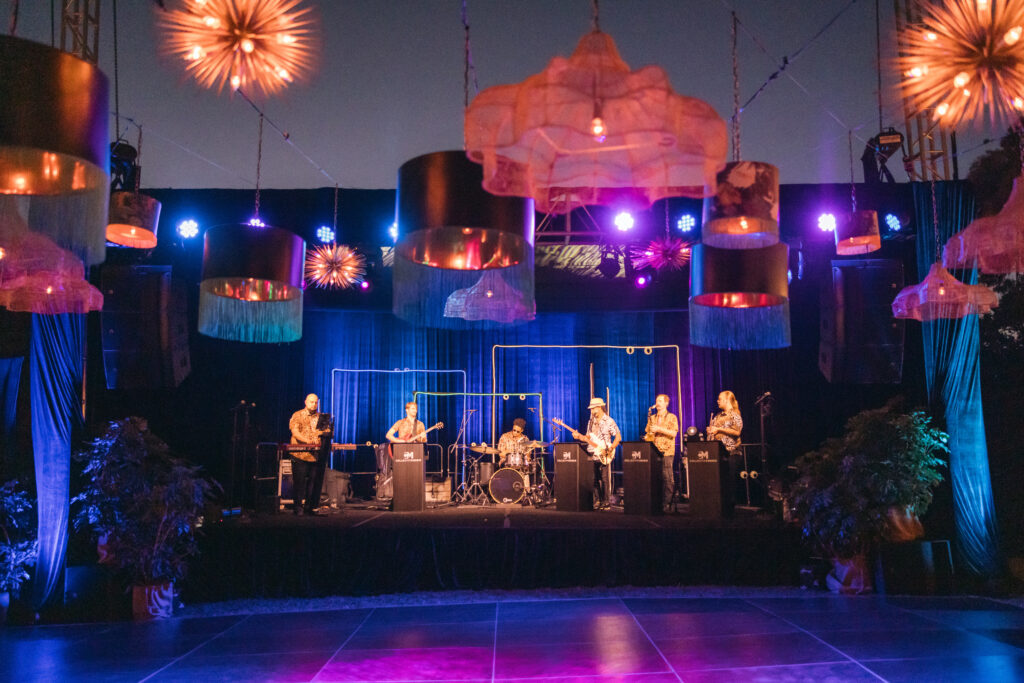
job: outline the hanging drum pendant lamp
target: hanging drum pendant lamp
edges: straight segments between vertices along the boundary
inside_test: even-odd
[[[780,241],[772,246],[755,249],[722,249],[702,244],[694,246],[692,251],[689,309],[691,344],[714,348],[749,350],[789,347],[791,342],[787,269],[788,263],[788,246]]]
[[[463,151],[442,151],[419,156],[404,163],[398,171],[396,218],[399,234],[395,253],[413,263],[436,268],[459,270],[482,270],[514,266],[524,261],[526,250],[533,248],[533,200],[514,197],[496,197],[482,189],[483,172],[480,166],[469,161]]]
[[[305,241],[289,231],[278,228],[233,224],[214,227],[206,231],[199,305],[199,333],[225,340],[258,343],[296,342],[302,335],[302,283]]]
[[[865,254],[881,249],[881,242],[877,211],[855,211],[843,216],[836,226],[835,233],[836,251],[838,255],[852,255]]]
[[[779,176],[777,167],[769,163],[748,161],[735,161],[727,164],[725,170],[718,174],[716,194],[705,200],[702,233],[702,242],[708,246],[729,249],[754,249],[771,246],[779,242]]]
[[[161,204],[158,200],[138,192],[124,191],[114,191],[110,198],[109,221],[106,231],[107,241],[126,247],[145,249],[155,248],[157,244],[157,232],[161,208]]]
[[[100,263],[105,259],[105,232],[107,211],[109,151],[108,146],[108,84],[106,78],[95,65],[49,46],[0,34],[0,194],[32,196],[28,215],[28,229],[49,238],[60,247],[71,251],[89,265]]]

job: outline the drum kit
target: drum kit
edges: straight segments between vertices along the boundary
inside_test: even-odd
[[[546,475],[544,463],[545,448],[550,444],[538,441],[523,441],[499,465],[485,457],[499,455],[498,448],[485,444],[468,446],[467,486],[457,502],[470,504],[487,505],[492,503],[507,504],[527,504],[535,506],[550,504],[552,500],[551,484]]]

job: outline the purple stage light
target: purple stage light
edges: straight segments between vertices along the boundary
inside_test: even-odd
[[[614,225],[619,231],[623,232],[631,230],[635,224],[635,220],[631,213],[624,211],[617,213],[614,219]]]
[[[645,275],[638,275],[635,280],[635,287],[641,289],[646,287],[650,282],[649,276]]]
[[[831,213],[822,213],[818,218],[818,228],[824,232],[834,232],[837,224],[835,215]]]

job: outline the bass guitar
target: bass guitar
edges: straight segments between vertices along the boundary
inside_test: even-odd
[[[583,433],[569,426],[559,419],[555,418],[550,421],[570,431],[575,439],[587,442],[587,449],[594,459],[599,461],[602,465],[606,466],[611,464],[614,458],[614,450],[611,445],[598,437],[588,434]]]

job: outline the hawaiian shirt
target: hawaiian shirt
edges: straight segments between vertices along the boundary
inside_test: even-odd
[[[644,439],[653,442],[654,446],[664,455],[670,455],[674,453],[675,437],[669,437],[660,432],[652,434],[651,427],[658,427],[678,433],[678,421],[675,415],[667,411],[663,416],[657,413],[648,416]]]
[[[609,415],[605,414],[598,418],[592,416],[588,423],[586,433],[601,440],[610,446],[620,434],[619,429],[614,421]]]
[[[304,408],[294,412],[289,421],[289,427],[291,434],[291,443],[311,444],[311,451],[319,444],[319,435],[316,429],[319,417],[319,413],[315,411],[311,413]],[[316,459],[312,452],[303,451],[296,451],[291,453],[291,457],[314,463]]]
[[[712,421],[712,426],[733,430],[740,432],[743,426],[743,422],[739,412],[733,411],[723,411],[716,415]],[[741,439],[719,432],[712,436],[712,438],[721,441],[728,451],[734,452],[738,449]]]

